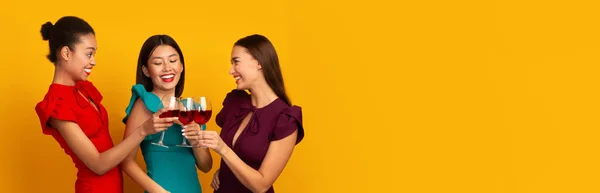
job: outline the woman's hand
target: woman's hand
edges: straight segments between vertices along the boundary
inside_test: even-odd
[[[201,126],[198,124],[194,123],[192,124],[191,124],[184,126],[182,131],[184,136],[186,137],[192,146],[197,147],[200,145],[200,141],[201,137],[199,136],[201,132]]]
[[[219,178],[219,173],[220,169],[216,171],[213,177],[212,184],[211,182],[211,187],[215,190],[219,189],[219,183],[220,185]]]
[[[227,147],[216,131],[210,131],[202,130],[204,131],[200,131],[200,135],[199,136],[200,138],[199,143],[200,141],[200,146],[207,147],[212,149],[216,152],[222,155],[226,151]]]
[[[143,123],[143,131],[145,135],[149,135],[157,133],[165,130],[173,124],[173,121],[175,121],[178,119],[175,117],[160,118],[159,116],[163,113],[169,111],[166,109],[162,109],[152,115],[153,116]]]

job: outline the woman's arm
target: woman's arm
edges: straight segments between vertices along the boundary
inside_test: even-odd
[[[212,156],[209,151],[208,148],[198,147],[197,147],[199,144],[197,139],[190,138],[189,135],[194,135],[195,133],[196,137],[200,132],[202,126],[198,125],[199,124],[194,124],[193,129],[195,130],[197,127],[197,131],[192,131],[188,131],[188,129],[193,130],[189,127],[188,126],[185,130],[186,138],[191,141],[192,145],[194,146],[193,150],[196,161],[197,166],[202,172],[207,173],[212,169]]]
[[[151,193],[158,193],[167,192],[164,188],[150,178],[135,161],[139,146],[139,142],[137,147],[132,151],[130,153],[121,164],[121,167],[126,174],[135,182],[147,191]],[[142,101],[138,99],[134,104],[134,105],[127,120],[125,133],[124,134],[124,139],[131,135],[135,133],[134,125],[139,125],[145,120],[152,116],[152,113],[146,109]]]
[[[208,149],[209,148],[194,148],[193,153],[194,151],[194,155],[197,161],[197,166],[202,172],[207,173],[212,169],[212,157]]]
[[[130,136],[114,147],[100,154],[92,142],[84,133],[77,123],[69,121],[60,120],[52,118],[48,121],[51,127],[56,128],[74,153],[88,168],[98,175],[102,175],[122,162],[129,153],[135,148],[136,148],[146,135],[158,132],[164,130],[170,126],[173,118],[166,118],[162,119],[155,115],[155,116],[142,124],[136,127]]]
[[[269,148],[260,168],[256,170],[249,166],[225,144],[215,131],[204,131],[204,140],[201,140],[201,145],[205,145],[213,149],[220,154],[225,163],[227,164],[237,178],[242,184],[253,192],[266,192],[273,184],[277,178],[282,172],[290,157],[296,144],[298,132],[297,130],[290,135],[280,140],[274,141],[271,142]]]

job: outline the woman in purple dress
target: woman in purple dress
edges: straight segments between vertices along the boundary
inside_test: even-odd
[[[277,54],[274,47],[266,37],[259,35],[251,35],[237,41],[232,50],[231,60],[232,66],[229,72],[236,81],[237,88],[229,93],[223,101],[223,107],[216,117],[216,122],[222,129],[220,135],[213,131],[201,131],[200,138],[200,145],[210,147],[221,156],[221,167],[215,174],[211,185],[217,193],[267,192],[274,193],[273,184],[284,168],[292,154],[294,148],[304,137],[301,107],[292,105],[285,92],[284,85]],[[249,90],[249,94],[244,90]]]

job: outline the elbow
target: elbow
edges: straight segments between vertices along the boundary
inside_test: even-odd
[[[126,159],[121,163],[119,165],[124,172],[128,174],[129,174],[131,164],[134,163],[132,160]]]
[[[110,170],[107,168],[102,167],[98,166],[96,167],[90,167],[89,169],[94,173],[97,175],[103,175]]]
[[[269,188],[261,188],[259,189],[255,189],[251,191],[254,193],[266,193]]]
[[[204,173],[208,173],[212,168],[212,161],[208,162],[210,163],[200,164],[198,166],[199,170],[203,172]]]
[[[202,161],[198,162],[197,161],[197,165],[198,169],[204,173],[207,173],[211,170],[213,165],[212,158],[209,158]]]
[[[257,191],[256,190],[252,192],[257,193],[267,193],[265,192],[269,189],[261,189]]]
[[[130,160],[126,160],[121,163],[113,167],[109,167],[105,164],[100,164],[102,163],[98,162],[95,164],[88,166],[88,167],[91,171],[97,175],[103,175],[105,174],[116,167],[125,168],[124,171],[127,172],[132,162]]]
[[[102,164],[102,161],[98,158],[94,159],[92,159],[82,160],[86,167],[90,170],[95,174],[98,175],[103,175],[110,169],[104,166],[106,164]]]
[[[253,193],[264,193],[268,191],[271,187],[271,185],[264,184],[260,183],[261,184],[257,183],[256,184],[255,183],[251,189]]]
[[[207,173],[212,169],[209,167],[201,167],[199,168],[201,172],[202,170],[203,173]]]
[[[92,171],[93,173],[97,175],[101,175],[105,174],[108,170],[100,164],[100,161],[87,161],[89,162],[84,162],[84,163],[88,169]]]
[[[274,182],[274,179],[273,181],[265,179],[261,174],[261,176],[260,178],[248,179],[243,179],[245,180],[240,179],[243,185],[254,193],[264,193],[270,190]]]

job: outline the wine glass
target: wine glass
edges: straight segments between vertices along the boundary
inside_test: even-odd
[[[171,96],[166,96],[161,99],[161,103],[160,107],[163,108],[168,108],[168,111],[165,112],[158,116],[161,118],[174,117],[178,117],[179,111],[179,100],[177,97]],[[152,142],[151,144],[159,146],[166,148],[168,148],[168,146],[164,145],[163,141],[165,134],[166,130],[165,130],[161,132],[161,136],[159,141],[157,142]]]
[[[211,104],[207,97],[203,96],[199,96],[201,97],[196,97],[194,101],[196,102],[195,105],[196,109],[194,112],[193,117],[194,121],[202,127],[202,130],[206,130],[206,126],[205,124],[210,120],[212,113],[212,109]],[[204,145],[203,148],[207,148]]]
[[[194,104],[194,100],[190,97],[184,97],[186,98],[181,98],[179,104],[180,108],[178,109],[180,110],[178,116],[179,120],[182,124],[182,126],[185,126],[193,122]],[[185,137],[182,138],[182,143],[176,146],[183,147],[192,147],[192,146],[188,144]]]

